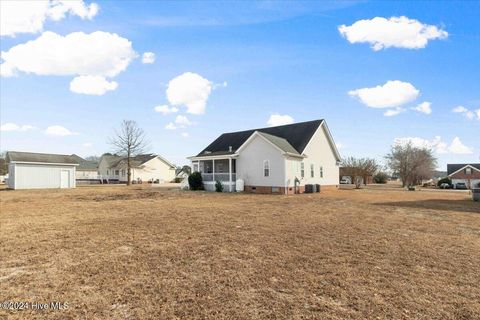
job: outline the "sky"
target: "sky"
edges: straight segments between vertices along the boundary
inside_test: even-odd
[[[392,145],[411,141],[414,145],[432,148],[438,160],[438,169],[446,170],[446,163],[480,162],[480,8],[479,1],[378,2],[358,1],[332,2],[216,1],[56,1],[46,1],[2,1],[0,13],[1,52],[0,67],[0,150],[88,155],[99,155],[113,150],[107,140],[124,119],[136,121],[145,132],[149,142],[148,152],[160,154],[177,165],[189,164],[186,157],[195,155],[222,133],[320,119],[325,119],[342,156],[369,157],[383,162]]]

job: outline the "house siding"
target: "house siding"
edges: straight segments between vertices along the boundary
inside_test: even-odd
[[[152,179],[154,180],[158,179],[161,183],[166,182],[172,182],[175,178],[175,168],[173,168],[160,159],[159,158],[155,158],[143,164],[141,168],[132,168],[132,180],[139,178],[144,182],[148,181]],[[121,177],[121,181],[126,181],[127,177],[125,173],[125,177]]]
[[[243,179],[245,183],[245,190],[247,190],[249,186],[284,187],[285,175],[285,161],[283,156],[280,151],[262,138],[256,135],[243,149],[237,159],[236,163],[237,179]],[[270,173],[268,177],[264,177],[264,160],[269,160],[270,164]]]
[[[320,126],[315,133],[303,153],[308,157],[303,159],[295,158],[288,158],[286,161],[286,170],[285,174],[287,187],[294,187],[295,178],[300,179],[300,186],[304,186],[307,184],[319,184],[322,186],[337,186],[339,181],[339,167],[333,148],[330,144],[325,130],[323,126]],[[301,177],[301,163],[304,162],[304,178]],[[314,164],[314,178],[311,177],[311,165]],[[320,177],[320,167],[323,167],[323,177]]]

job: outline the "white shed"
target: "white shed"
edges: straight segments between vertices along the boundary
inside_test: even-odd
[[[9,174],[8,183],[8,187],[12,189],[29,189],[52,188],[75,188],[76,184],[75,177],[76,167],[78,164],[71,156],[67,155],[21,152],[12,151],[7,153],[6,158],[8,165]]]

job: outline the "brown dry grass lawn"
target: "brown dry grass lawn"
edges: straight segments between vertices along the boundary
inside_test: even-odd
[[[480,319],[480,207],[464,194],[441,192],[408,192],[392,190],[341,190],[312,195],[284,196],[186,192],[142,187],[83,187],[71,190],[1,191],[0,238],[0,300],[38,302],[67,301],[70,308],[62,311],[0,311],[0,319],[117,319],[456,319]]]

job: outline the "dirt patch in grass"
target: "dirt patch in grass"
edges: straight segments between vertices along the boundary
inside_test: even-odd
[[[344,190],[292,196],[254,195],[172,191],[135,186],[131,187],[84,187],[73,190],[49,190],[0,192],[0,300],[45,302],[67,301],[70,308],[60,311],[0,311],[11,319],[265,319],[478,319],[480,311],[480,207],[464,194],[370,190]]]

